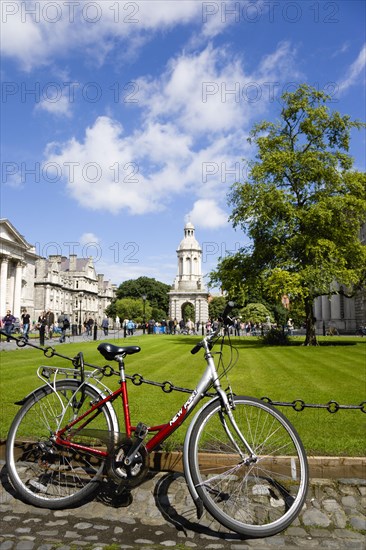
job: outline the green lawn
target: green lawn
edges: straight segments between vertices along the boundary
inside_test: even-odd
[[[233,339],[239,351],[239,360],[229,374],[230,383],[235,393],[260,397],[267,396],[274,400],[290,402],[301,398],[305,403],[322,404],[334,400],[343,405],[357,405],[366,400],[366,339],[344,338],[320,339],[321,343],[339,344],[310,347],[299,346],[302,340],[294,338],[292,347],[264,347],[255,337]],[[200,338],[181,336],[145,335],[118,342],[142,346],[142,352],[126,359],[126,370],[128,374],[139,373],[145,378],[159,382],[168,380],[176,385],[193,389],[204,367],[203,353],[191,356],[190,349]],[[292,422],[300,433],[309,455],[332,455],[361,456],[365,454],[366,415],[359,410],[340,410],[334,415],[322,409],[306,409],[299,413],[288,407],[282,407],[282,411]],[[12,419],[18,407],[13,404],[42,383],[35,374],[38,365],[65,365],[65,360],[56,357],[47,359],[39,350],[22,348],[12,352],[0,352],[1,418],[0,438],[5,438]],[[166,394],[159,388],[144,384],[138,387],[130,385],[130,407],[133,423],[161,424],[168,421],[187,399],[187,394],[176,392]],[[80,350],[84,352],[85,361],[103,366],[106,362],[97,351],[98,342],[58,345],[56,351],[72,357]],[[183,425],[167,442],[167,449],[182,444],[187,426]],[[110,388],[117,388],[117,377],[103,379]],[[222,383],[225,389],[228,384],[224,379]]]

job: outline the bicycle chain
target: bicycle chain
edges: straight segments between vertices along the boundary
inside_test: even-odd
[[[332,400],[325,404],[307,404],[301,399],[297,399],[291,402],[278,401],[274,401],[265,395],[261,400],[271,405],[282,407],[291,407],[297,412],[302,412],[305,408],[324,409],[333,415],[340,410],[359,410],[366,414],[366,401],[361,402],[359,405],[339,405],[336,401]],[[165,393],[170,393],[173,391],[177,391],[191,394],[194,390],[177,386],[169,381],[157,382],[145,379],[142,375],[136,373],[132,375],[125,374],[125,377],[130,380],[136,386],[146,384],[162,388]],[[18,347],[24,347],[27,345],[43,352],[46,357],[50,358],[56,356],[72,362],[74,367],[78,368],[80,364],[80,359],[78,355],[73,359],[57,352],[51,345],[44,348],[35,344],[31,343],[23,338],[18,338],[10,335],[10,338],[16,341]],[[85,362],[84,365],[100,371],[104,376],[109,377],[115,375],[119,375],[119,372],[109,365],[101,367]],[[205,392],[205,397],[214,397],[216,393]],[[7,336],[2,330],[1,335]]]

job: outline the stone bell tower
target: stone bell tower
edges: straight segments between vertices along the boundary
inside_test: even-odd
[[[202,251],[198,242],[195,237],[195,228],[191,222],[187,222],[184,228],[184,236],[177,250],[178,267],[177,274],[172,289],[169,293],[170,302],[169,309],[170,317],[179,321],[183,318],[183,308],[188,303],[194,306],[195,312],[195,323],[200,322],[206,323],[208,319],[208,293],[203,284],[202,279]]]

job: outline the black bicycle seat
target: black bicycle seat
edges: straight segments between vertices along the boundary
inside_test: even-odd
[[[98,351],[102,354],[105,359],[110,360],[114,360],[117,356],[124,355],[122,356],[128,355],[132,355],[132,354],[140,352],[141,348],[138,346],[127,346],[121,347],[108,343],[102,343],[97,347]]]

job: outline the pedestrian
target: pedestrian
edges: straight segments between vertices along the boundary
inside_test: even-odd
[[[193,322],[189,317],[186,323],[186,327],[188,331],[188,334],[191,334],[194,330],[194,324]]]
[[[289,335],[292,336],[293,334],[294,327],[293,322],[291,318],[289,318],[287,322],[287,330]]]
[[[30,315],[28,314],[26,308],[21,315],[22,324],[23,338],[28,341],[28,337],[30,328]]]
[[[91,318],[89,318],[86,323],[87,335],[90,336],[92,335],[92,329],[94,324],[94,320]]]
[[[135,326],[134,322],[132,320],[128,320],[127,325],[128,335],[134,336],[133,335],[133,333]]]
[[[11,310],[8,310],[6,315],[3,317],[2,321],[5,333],[6,333],[7,337],[7,342],[10,342],[10,336],[14,327],[14,322],[15,324],[16,318],[11,314]]]
[[[52,339],[54,327],[54,313],[49,310],[46,313],[46,334],[49,339]]]
[[[107,317],[105,317],[102,322],[102,328],[104,332],[104,335],[107,336],[108,334],[109,322]]]
[[[40,346],[44,346],[45,344],[45,338],[46,324],[47,322],[46,317],[46,313],[44,310],[40,315],[38,319],[37,326],[39,333]]]
[[[58,326],[61,330],[60,343],[64,343],[66,338],[66,330],[70,327],[70,323],[66,315],[62,312],[60,316],[58,318]]]

